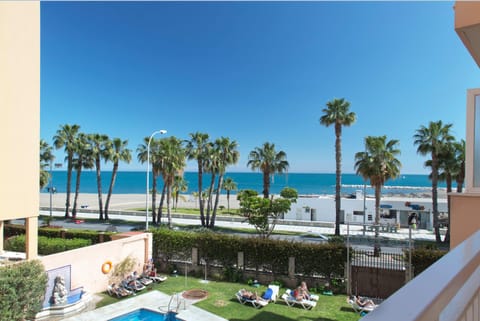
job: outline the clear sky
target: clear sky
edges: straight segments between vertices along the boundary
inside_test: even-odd
[[[357,123],[343,129],[342,143],[343,159],[342,172],[354,173],[354,153],[363,150],[364,137],[368,135],[387,135],[388,139],[400,139],[402,174],[427,173],[423,165],[426,158],[416,154],[412,136],[418,127],[439,120],[453,124],[453,133],[457,139],[465,137],[466,109],[466,89],[479,86],[480,71],[455,32],[453,2],[114,2],[41,2],[41,137],[50,143],[61,124],[78,124],[85,133],[102,133],[128,140],[133,153],[132,164],[120,164],[120,170],[145,170],[147,166],[137,163],[135,150],[143,138],[160,129],[167,129],[169,134],[185,140],[190,132],[207,132],[212,139],[225,136],[237,141],[241,155],[239,163],[227,171],[249,171],[246,165],[250,151],[268,140],[287,153],[291,172],[311,172],[334,173],[334,128],[321,126],[319,120],[326,103],[334,98],[346,98],[357,116]],[[63,161],[64,151],[56,151],[57,162]],[[196,164],[190,161],[186,170],[196,170]]]

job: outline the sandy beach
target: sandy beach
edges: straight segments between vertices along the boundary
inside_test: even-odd
[[[112,194],[110,202],[110,210],[125,210],[144,209],[146,200],[145,194]],[[421,199],[427,200],[431,199],[431,193],[426,193],[396,194],[388,193],[381,196],[383,201],[391,199],[396,200],[413,201]],[[98,198],[97,194],[91,193],[81,193],[78,197],[78,208],[84,207],[93,210],[98,209]],[[198,200],[192,195],[187,194],[179,196],[178,205],[179,208],[198,208]],[[66,193],[56,193],[52,195],[52,207],[57,208],[65,207]],[[50,194],[46,193],[40,193],[40,207],[50,207]],[[231,209],[235,209],[239,208],[239,203],[235,195],[230,195],[230,199],[229,203]],[[219,206],[224,206],[226,209],[228,203],[226,193],[220,196]],[[440,200],[446,198],[446,191],[439,189],[438,195]],[[73,205],[74,192],[71,195],[71,204]],[[105,205],[106,194],[103,194],[103,202]],[[157,198],[158,203],[160,199],[160,194]],[[332,194],[328,196],[334,197]],[[372,198],[369,194],[368,198]]]

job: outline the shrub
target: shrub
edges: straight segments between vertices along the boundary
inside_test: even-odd
[[[52,238],[48,238],[44,236],[38,236],[38,253],[41,255],[47,255],[61,252],[83,247],[91,245],[91,241],[83,239],[72,239]],[[25,252],[25,235],[20,235],[13,237],[9,238],[5,243],[5,249],[10,251],[21,252]]]
[[[447,253],[447,251],[437,250],[433,250],[425,248],[417,249],[412,251],[412,264],[414,268],[415,275],[418,275],[443,256]]]
[[[34,260],[11,265],[0,267],[0,320],[4,320],[19,321],[28,319],[33,320],[35,316],[41,309],[48,279],[43,266],[39,261]]]

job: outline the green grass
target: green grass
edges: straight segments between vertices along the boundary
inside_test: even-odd
[[[157,290],[170,295],[191,289],[202,289],[208,291],[208,298],[197,303],[196,306],[231,321],[259,321],[263,320],[276,321],[356,321],[360,319],[359,314],[354,312],[350,306],[346,301],[346,295],[325,296],[321,295],[316,307],[311,310],[305,310],[300,307],[288,307],[280,297],[276,303],[271,303],[264,307],[259,309],[254,309],[250,304],[243,305],[239,303],[234,294],[240,289],[244,288],[260,294],[266,289],[266,286],[255,288],[245,284],[211,281],[207,284],[198,282],[202,279],[188,277],[186,282],[185,277],[169,277],[167,281],[150,286],[149,289]],[[110,297],[103,292],[104,299],[97,304],[97,308],[103,306],[123,300]],[[284,293],[285,289],[281,288],[280,294]]]

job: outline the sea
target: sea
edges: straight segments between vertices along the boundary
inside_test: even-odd
[[[300,195],[330,195],[335,194],[335,173],[289,173],[287,174],[276,174],[271,178],[270,194],[279,194],[284,187],[295,188]],[[397,179],[387,181],[382,190],[382,194],[398,194],[407,195],[412,193],[417,194],[427,193],[431,191],[431,182],[427,175],[416,175],[401,175]],[[118,194],[143,194],[146,190],[146,173],[138,171],[118,171],[113,193]],[[234,172],[226,173],[225,177],[231,177],[236,184],[239,190],[249,189],[256,190],[260,195],[263,189],[263,180],[262,173],[256,172]],[[344,173],[342,177],[341,193],[345,195],[354,194],[365,189],[367,195],[373,195],[375,190],[359,176],[355,174]],[[91,170],[81,172],[80,193],[97,193],[96,172]],[[66,192],[67,171],[54,170],[52,174],[51,183],[40,192],[48,192],[48,187],[52,186],[56,192],[61,193]],[[184,177],[188,184],[187,193],[198,192],[198,177],[197,172],[185,172]],[[112,171],[102,171],[102,192],[107,194]],[[211,177],[208,173],[203,176],[203,189],[208,188]],[[72,172],[72,193],[75,186],[76,173]],[[162,180],[158,177],[158,190],[162,188]],[[446,188],[445,183],[439,183],[439,188]],[[152,186],[152,175],[150,174],[150,187]],[[227,192],[221,191],[222,195]],[[232,190],[232,194],[237,193]]]

